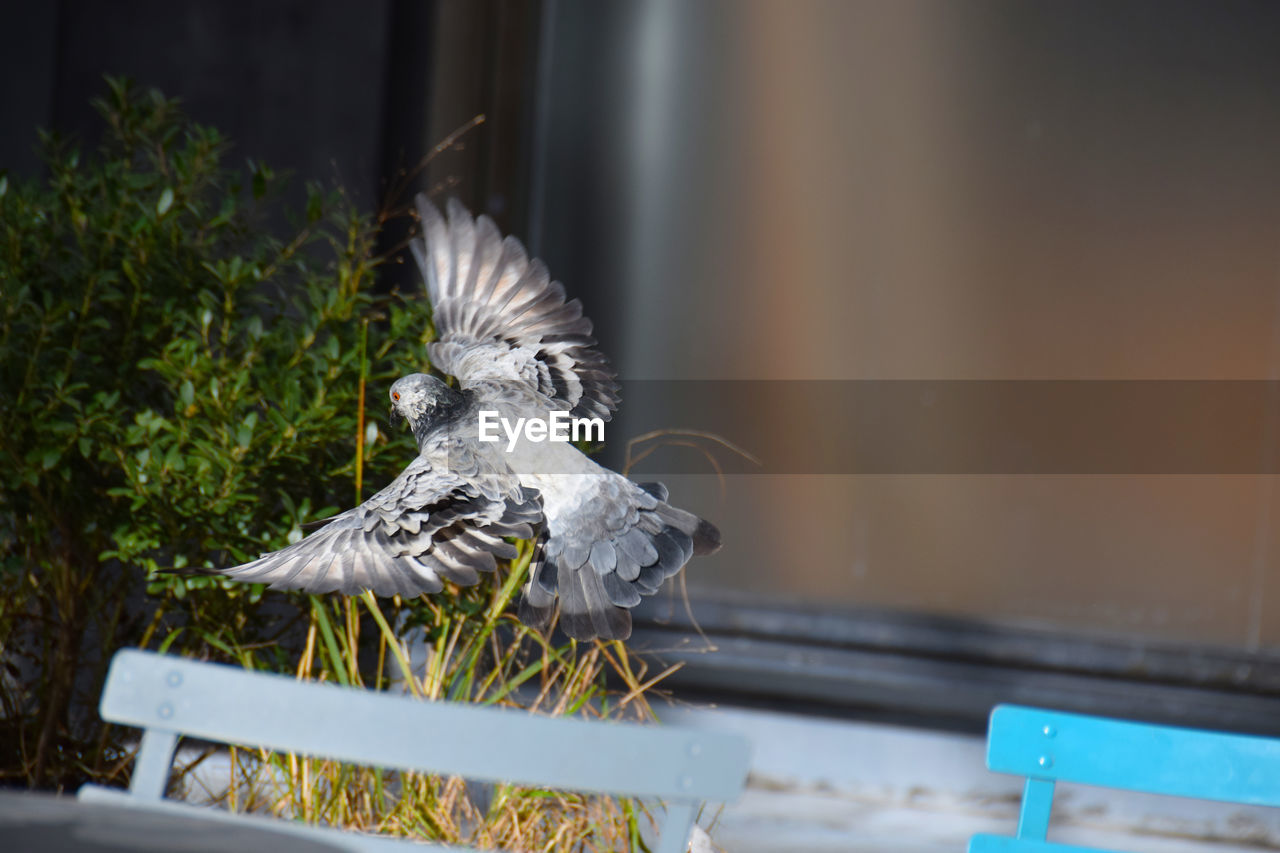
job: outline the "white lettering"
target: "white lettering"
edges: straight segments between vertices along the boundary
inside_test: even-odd
[[[508,419],[495,410],[480,410],[477,437],[480,442],[492,443],[500,440],[499,427],[506,438],[506,449],[508,453],[514,451],[522,435],[526,441],[537,443],[548,441],[564,442],[584,440],[604,442],[604,420],[600,418],[573,418],[564,410],[551,411],[546,418],[537,417]]]
[[[479,426],[478,439],[482,442],[497,442],[499,438],[497,431],[499,425],[498,420],[498,412],[494,410],[481,410],[479,413]],[[494,430],[492,434],[488,432],[490,429]]]
[[[579,428],[581,427],[584,434],[583,439],[589,441],[604,442],[604,422],[602,418],[595,418],[582,418],[574,419],[572,423],[572,441],[579,441]]]
[[[525,435],[528,441],[540,443],[546,440],[548,431],[547,422],[538,418],[529,418],[525,425]]]
[[[569,415],[567,411],[561,410],[551,411],[550,420],[550,433],[549,437],[551,441],[565,442],[569,441]]]
[[[503,428],[508,437],[507,453],[514,451],[520,432],[522,426],[524,426],[526,419],[522,417],[517,419],[514,429],[506,418],[502,419]]]

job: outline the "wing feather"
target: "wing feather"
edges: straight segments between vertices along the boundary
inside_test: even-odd
[[[533,526],[542,521],[540,495],[511,478],[505,491],[470,481],[446,466],[433,466],[426,455],[417,457],[390,485],[358,506],[327,520],[324,526],[298,542],[243,565],[217,571],[239,580],[264,583],[276,589],[300,589],[311,593],[338,592],[353,595],[369,589],[379,596],[400,595],[407,596],[440,591],[445,580],[466,586],[478,582],[478,572],[493,572],[497,558],[513,558],[515,550],[504,537],[531,538]]]
[[[494,380],[521,382],[565,406],[572,416],[610,418],[618,403],[618,387],[612,366],[597,349],[590,322],[577,299],[567,300],[563,285],[551,279],[547,268],[539,259],[530,259],[518,239],[502,237],[493,222],[484,215],[474,219],[455,198],[447,203],[447,219],[421,194],[416,201],[422,225],[422,239],[413,241],[412,250],[426,284],[439,337],[428,349],[436,367],[458,378],[463,387]]]

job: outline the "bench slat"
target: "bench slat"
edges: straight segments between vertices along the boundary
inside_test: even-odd
[[[167,790],[172,763],[178,738],[175,732],[151,728],[144,730],[131,779],[130,790],[134,796],[144,799],[158,801],[163,799]]]
[[[1018,837],[1022,839],[1045,840],[1050,821],[1055,782],[1039,779],[1028,778],[1025,783],[1021,811],[1017,831]]]
[[[443,844],[308,825],[300,822],[257,814],[234,813],[183,802],[142,800],[125,790],[86,784],[77,791],[76,798],[85,803],[185,817],[197,816],[204,821],[215,821],[232,827],[246,824],[258,830],[265,830],[301,838],[318,845],[323,845],[336,853],[424,853],[428,851],[442,851],[446,853],[486,853],[475,848],[459,845]],[[181,850],[176,843],[171,847]],[[224,849],[235,849],[229,845]]]
[[[972,837],[968,849],[968,853],[1120,853],[1116,851],[1111,851],[1092,847],[1088,848],[1071,845],[1058,844],[1044,841],[1010,838],[1009,837],[980,834]]]
[[[214,741],[247,744],[387,768],[424,770],[477,779],[680,800],[735,800],[741,791],[749,767],[747,742],[735,735],[647,726],[540,717],[515,710],[419,700],[359,689],[312,683],[127,649],[113,657],[99,712],[106,721],[181,733]]]
[[[1026,707],[998,706],[992,714],[988,742],[988,766],[991,770],[1042,780],[1056,780],[1160,794],[1280,807],[1280,741],[1275,739],[1119,721]]]

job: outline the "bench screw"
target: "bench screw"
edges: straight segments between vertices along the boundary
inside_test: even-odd
[[[170,703],[166,702],[160,705],[157,711],[159,716],[163,719],[168,719],[172,717],[174,712],[173,706]]]
[[[171,687],[178,687],[182,682],[182,674],[177,671],[173,671],[168,674],[166,681]]]
[[[1053,767],[1053,759],[1049,756],[1041,756],[1038,760],[1038,764],[1042,767],[1047,769]]]
[[[1045,737],[1052,738],[1056,736],[1057,732],[1056,728],[1051,725],[1045,725],[1042,730]]]

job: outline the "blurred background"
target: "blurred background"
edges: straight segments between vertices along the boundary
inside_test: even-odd
[[[610,427],[607,459],[621,465],[627,440],[654,425],[706,430],[660,383],[695,379],[722,392],[733,415],[768,437],[758,473],[736,461],[723,479],[689,447],[656,466],[677,500],[721,526],[726,547],[688,567],[686,584],[649,605],[636,641],[686,665],[672,682],[685,697],[980,732],[992,703],[1009,701],[1280,734],[1280,505],[1273,458],[1280,334],[1280,5],[1256,1],[964,2],[517,2],[280,0],[262,4],[64,1],[7,5],[8,45],[0,62],[0,164],[17,174],[36,174],[35,128],[91,135],[103,73],[123,74],[182,98],[192,115],[235,139],[236,152],[345,189],[375,209],[398,174],[479,114],[485,121],[434,162],[417,186],[488,213],[542,257],[595,321],[600,344],[626,378],[648,384]],[[1254,381],[1262,428],[1212,432],[1258,466],[1221,470],[922,470],[877,472],[770,467],[770,451],[814,441],[810,411],[776,402],[801,380],[831,380],[804,394],[843,393],[871,381]],[[961,445],[983,444],[982,421],[944,410],[933,426]],[[414,287],[408,267],[390,268],[384,286]],[[1151,421],[1152,440],[1180,424]]]
[[[717,522],[726,544],[643,607],[633,643],[684,667],[668,681],[678,699],[725,708],[713,722],[754,736],[760,790],[843,792],[833,811],[790,799],[780,808],[754,801],[721,828],[736,849],[833,849],[884,849],[885,838],[929,836],[910,849],[953,849],[1017,794],[984,774],[979,739],[991,706],[1008,702],[1280,735],[1280,456],[1280,5],[1242,0],[699,1],[283,0],[267,3],[64,0],[6,4],[7,46],[0,58],[0,169],[37,177],[36,128],[93,138],[99,125],[89,103],[113,73],[159,88],[235,141],[235,156],[293,170],[298,205],[307,179],[342,188],[370,211],[394,204],[392,188],[443,139],[483,117],[409,183],[441,200],[453,194],[524,241],[583,304],[627,385],[603,458],[623,466],[629,440],[657,427],[714,431],[758,457],[758,467],[707,438],[661,449],[636,467],[667,481],[675,501]],[[1151,804],[1083,798],[1063,808],[1178,833],[1276,843],[1280,822],[1221,809],[1152,816]],[[412,265],[390,264],[379,287],[417,288]],[[397,247],[409,227],[400,221],[383,233],[382,250]],[[790,824],[770,837],[757,823],[771,813]],[[920,822],[918,807],[969,816]],[[1176,448],[1194,435],[1191,462]]]

